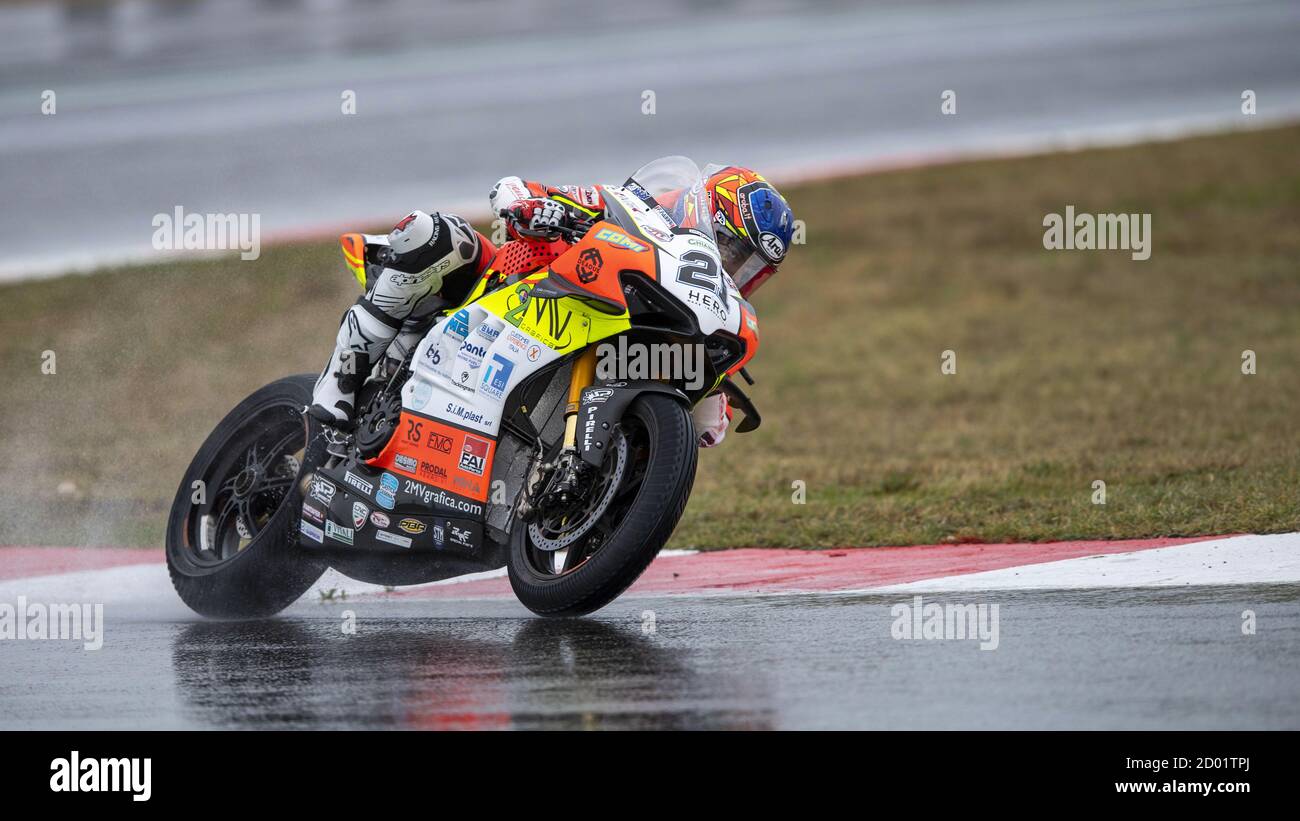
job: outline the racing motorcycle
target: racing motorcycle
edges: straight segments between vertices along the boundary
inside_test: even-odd
[[[397,367],[376,365],[358,395],[356,432],[342,441],[305,413],[316,375],[289,376],[260,388],[234,408],[208,436],[184,474],[171,508],[165,550],[173,585],[188,607],[217,618],[267,618],[297,600],[329,566],[357,580],[389,586],[417,584],[506,567],[514,593],[527,608],[543,616],[583,615],[608,604],[637,579],[668,540],[684,509],[694,481],[698,444],[689,409],[718,389],[745,415],[733,429],[741,433],[756,429],[761,417],[734,380],[759,346],[756,316],[720,264],[703,172],[685,157],[666,157],[637,170],[621,187],[607,187],[604,219],[561,236],[561,252],[541,267],[527,238],[505,244],[462,304],[450,306]],[[680,373],[638,379],[598,358],[635,350],[634,345],[701,346],[703,378],[687,379]],[[363,235],[343,235],[344,252],[356,273]]]

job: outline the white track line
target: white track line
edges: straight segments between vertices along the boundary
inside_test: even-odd
[[[1037,589],[1125,588],[1214,585],[1300,583],[1300,532],[1274,535],[1249,535],[1132,552],[1091,556],[874,588],[873,592],[954,591]]]

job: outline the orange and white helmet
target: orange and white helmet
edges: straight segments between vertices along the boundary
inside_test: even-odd
[[[759,174],[743,167],[710,165],[705,170],[707,191],[712,204],[716,235],[723,266],[746,298],[773,273],[786,256],[794,231],[793,212],[781,194]]]

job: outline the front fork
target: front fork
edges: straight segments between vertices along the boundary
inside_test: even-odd
[[[592,345],[583,351],[575,361],[571,370],[568,397],[565,412],[565,429],[563,443],[563,451],[572,452],[576,449],[576,436],[577,416],[581,401],[582,391],[594,383],[597,361],[596,346]]]
[[[594,382],[596,369],[596,347],[592,345],[582,352],[574,362],[571,369],[568,396],[565,412],[565,427],[562,448],[553,462],[536,467],[528,483],[529,490],[520,504],[520,513],[525,522],[534,519],[539,509],[563,509],[580,498],[585,476],[591,471],[576,452],[576,436],[577,418],[583,390]]]

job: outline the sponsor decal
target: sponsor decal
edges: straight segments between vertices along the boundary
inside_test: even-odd
[[[477,437],[467,434],[464,441],[459,462],[459,468],[478,476],[483,476],[486,464],[486,459],[490,443]]]
[[[322,530],[309,522],[305,520],[300,520],[299,528],[300,533],[318,543],[323,543],[323,534]]]
[[[452,437],[435,432],[430,432],[426,440],[426,447],[441,453],[450,454],[452,450],[453,442]]]
[[[579,280],[583,284],[589,284],[597,278],[603,266],[603,259],[598,249],[593,247],[585,249],[580,253],[575,267],[575,271]]]
[[[446,332],[454,334],[461,337],[467,336],[469,332],[469,328],[468,324],[469,314],[467,310],[461,309],[448,318]]]
[[[536,362],[539,358],[541,354],[541,347],[535,344],[529,347],[526,354],[527,358],[530,362]]]
[[[370,511],[366,505],[358,501],[353,503],[352,512],[352,518],[354,526],[358,530],[362,528],[366,522]]]
[[[415,410],[421,410],[425,408],[431,398],[432,392],[432,386],[428,383],[417,381],[412,381],[411,402],[410,407]],[[428,350],[437,351],[437,346],[432,344]]]
[[[310,486],[310,496],[328,505],[331,501],[336,490],[335,486],[330,481],[318,475],[313,477]]]
[[[776,234],[769,232],[762,232],[759,238],[759,242],[769,260],[781,260],[785,255],[786,251],[784,243]]]
[[[418,535],[426,531],[426,524],[414,518],[405,518],[398,522],[398,528],[411,535]]]
[[[476,496],[484,496],[482,485],[479,481],[457,474],[452,481],[452,485],[457,489],[464,491],[467,495]]]
[[[437,483],[445,483],[447,476],[447,470],[442,466],[430,462],[422,461],[419,464],[418,476],[422,479]]]
[[[517,330],[510,330],[507,336],[507,343],[511,350],[516,353],[522,353],[530,343],[531,341],[526,335]]]
[[[590,404],[599,404],[604,402],[614,394],[613,390],[602,388],[590,388],[584,391],[583,402]]]
[[[640,225],[640,229],[649,236],[663,243],[671,242],[672,235],[659,229],[646,225]]]
[[[386,528],[390,526],[390,520],[387,515],[379,511],[375,511],[370,516],[370,522],[378,528]]]
[[[390,280],[393,284],[401,286],[408,286],[421,283],[433,276],[438,275],[446,271],[454,261],[451,257],[438,262],[421,271],[413,273],[398,272],[391,269],[389,274]]]
[[[720,301],[713,293],[697,290],[692,290],[687,293],[687,301],[690,305],[701,307],[709,311],[721,320],[725,321],[728,316],[728,307],[725,301]]]
[[[344,482],[349,485],[365,494],[370,495],[373,491],[373,484],[349,471],[345,473]]]
[[[323,512],[314,506],[304,502],[302,506],[302,510],[305,518],[309,518],[318,523],[323,523],[325,517]]]
[[[331,521],[326,521],[325,526],[325,535],[344,544],[353,545],[354,532],[352,528],[346,528],[336,524]]]
[[[501,399],[511,376],[514,366],[514,362],[499,354],[494,353],[485,370],[481,390],[489,395]]]
[[[431,541],[436,549],[442,549],[445,545],[446,536],[445,535],[445,530],[442,524],[435,523],[432,527],[431,534]]]
[[[394,457],[394,462],[397,467],[410,472],[415,472],[420,464],[416,458],[406,454],[399,454]]]
[[[647,250],[648,246],[618,231],[611,228],[604,228],[597,232],[595,239],[603,241],[617,247],[636,252],[642,252]]]
[[[454,525],[450,525],[451,537],[451,543],[456,546],[472,548],[471,537],[471,532],[467,529],[460,528]]]
[[[380,541],[406,548],[410,547],[413,540],[409,537],[398,535],[385,530],[380,530],[375,532],[375,538]]]
[[[466,422],[484,426],[485,427],[490,427],[490,421],[486,419],[483,413],[455,402],[449,402],[445,408],[445,413],[455,416]]]
[[[425,486],[410,480],[406,480],[404,492],[410,494],[427,506],[435,505],[462,513],[466,513],[472,516],[482,516],[483,506],[442,489]],[[481,487],[478,492],[483,492]]]
[[[395,507],[395,494],[399,485],[397,478],[386,472],[380,478],[380,490],[376,495],[376,501],[380,506],[390,510]]]

